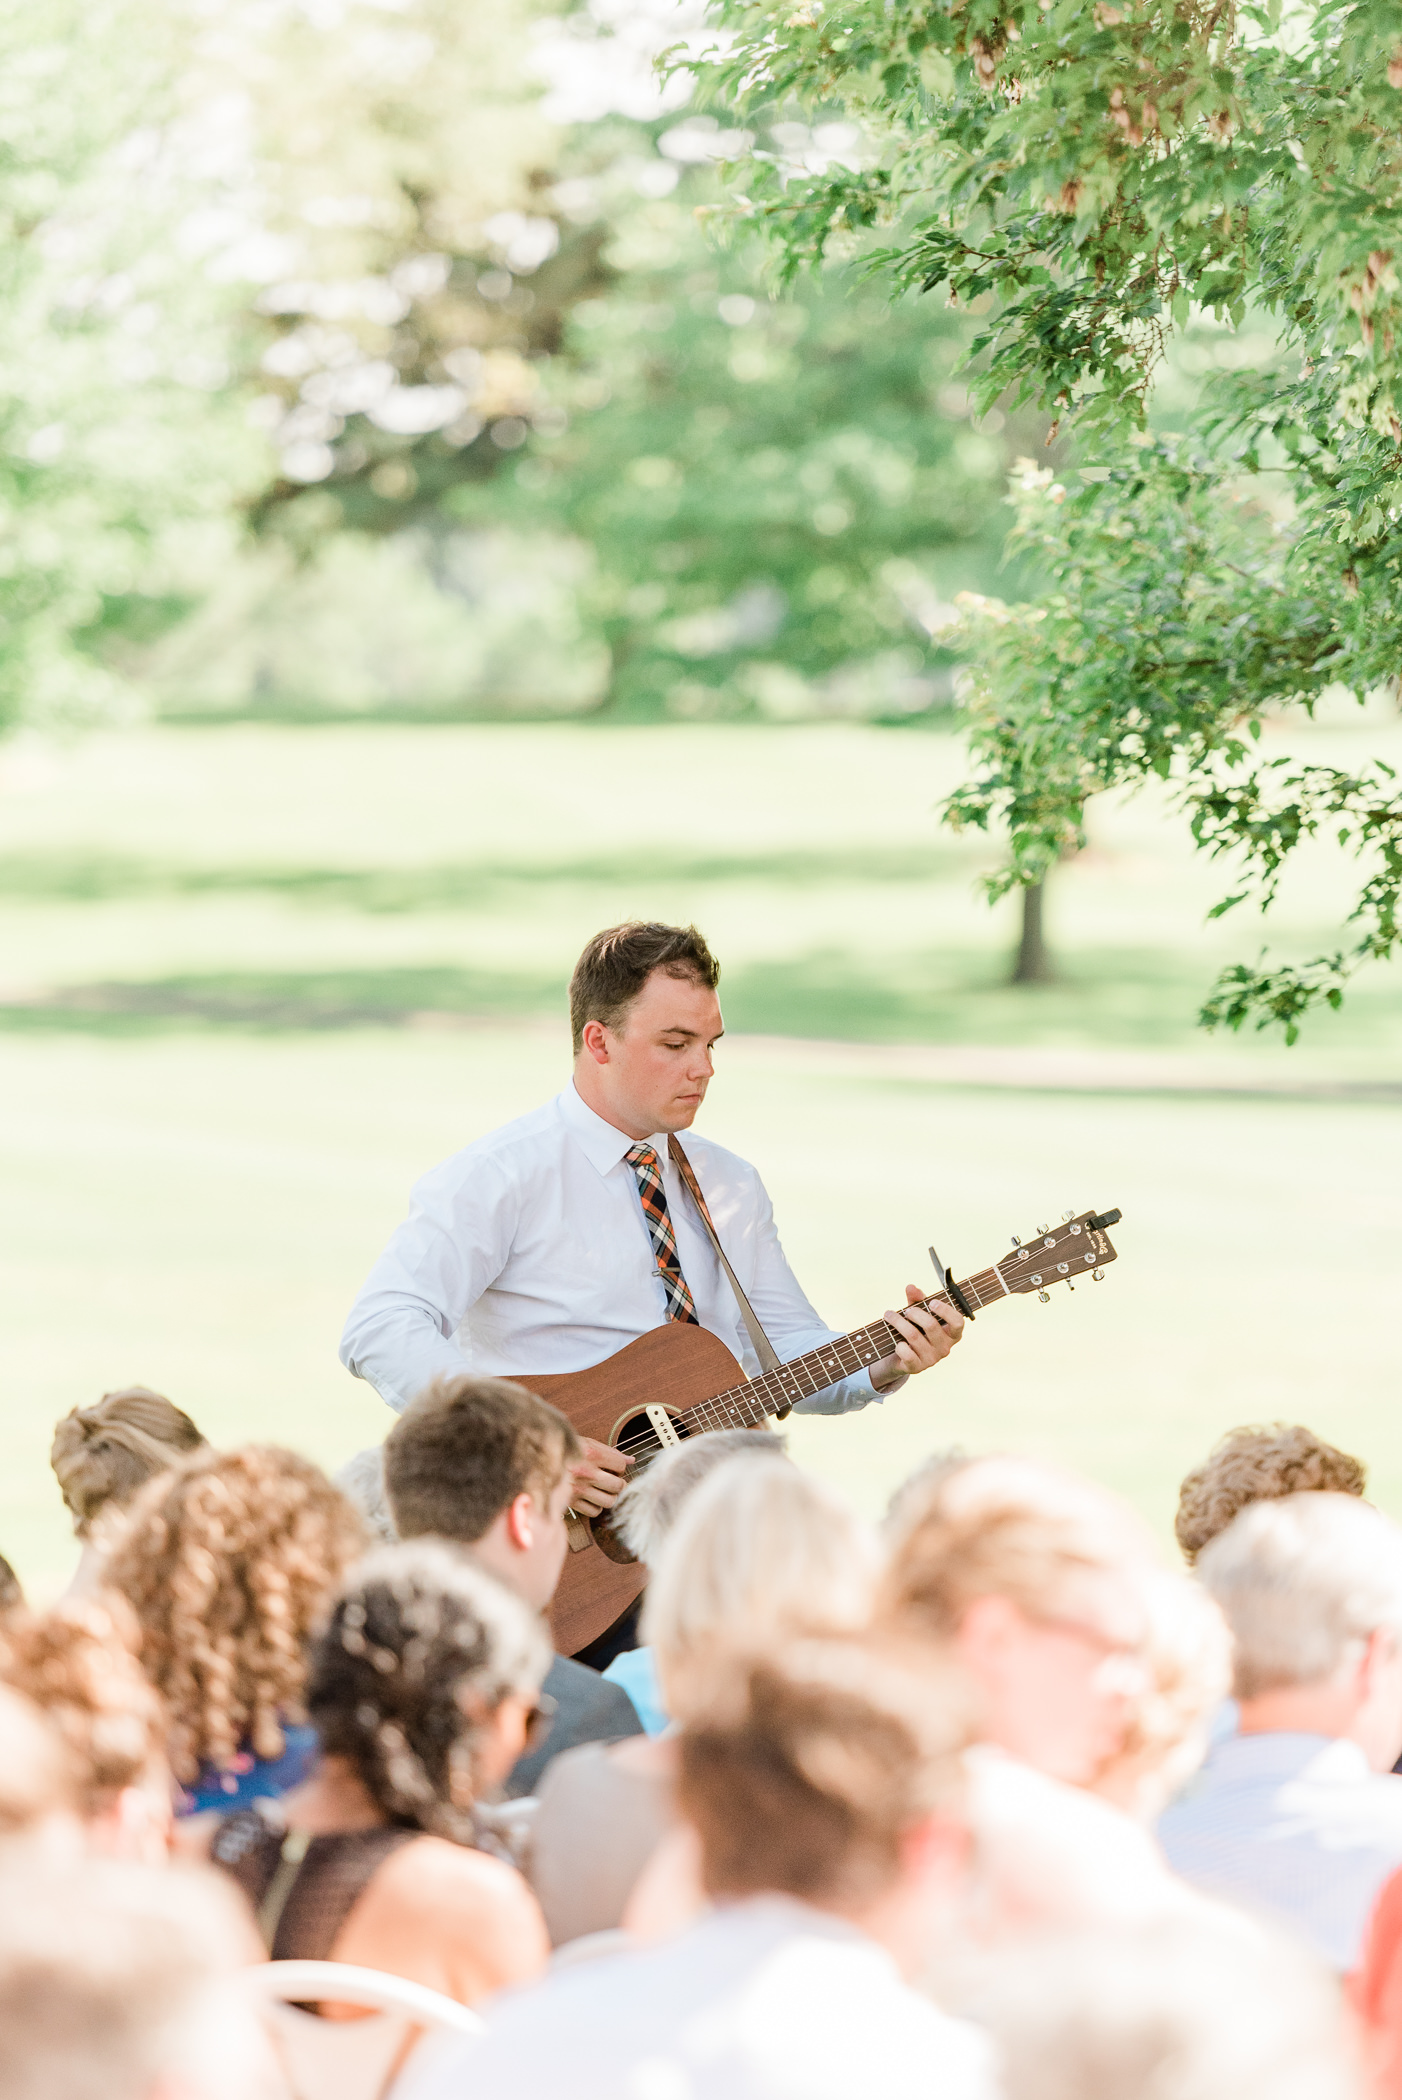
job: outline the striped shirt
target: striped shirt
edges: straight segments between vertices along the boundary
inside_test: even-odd
[[[1267,1732],[1232,1736],[1214,1747],[1198,1776],[1159,1821],[1158,1834],[1170,1866],[1198,1889],[1288,1926],[1338,1972],[1348,1973],[1358,1965],[1373,1907],[1387,1880],[1402,1866],[1402,1777],[1373,1772],[1362,1749],[1351,1741],[1304,1733]]]

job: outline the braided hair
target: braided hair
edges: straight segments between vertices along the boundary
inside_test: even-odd
[[[51,1448],[51,1466],[79,1537],[87,1538],[94,1519],[105,1505],[126,1503],[150,1478],[206,1444],[205,1439],[191,1417],[164,1396],[140,1385],[105,1393],[97,1403],[73,1409],[56,1423]]]
[[[542,1622],[517,1597],[443,1541],[427,1539],[379,1549],[366,1558],[346,1586],[314,1651],[306,1703],[326,1754],[346,1758],[390,1823],[466,1842],[472,1839],[471,1803],[480,1786],[478,1758],[488,1722],[506,1697],[538,1689],[552,1652]]]

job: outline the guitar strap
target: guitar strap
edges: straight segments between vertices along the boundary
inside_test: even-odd
[[[763,1371],[768,1372],[778,1368],[781,1362],[756,1315],[724,1251],[711,1218],[705,1198],[687,1156],[675,1135],[668,1135],[668,1153],[695,1205],[737,1302],[745,1328]]]

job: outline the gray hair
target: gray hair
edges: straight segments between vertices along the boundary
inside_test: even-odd
[[[1375,1509],[1348,1494],[1309,1492],[1249,1505],[1199,1555],[1196,1572],[1225,1615],[1236,1642],[1236,1691],[1248,1699],[1277,1686],[1316,1684],[1330,1678],[1344,1661],[1350,1646],[1385,1628],[1402,1641],[1402,1529]]]
[[[783,1457],[786,1447],[784,1437],[745,1429],[730,1429],[693,1436],[654,1459],[625,1488],[614,1507],[614,1525],[621,1539],[641,1563],[652,1565],[687,1496],[722,1462],[734,1456]]]
[[[359,1451],[333,1474],[334,1483],[361,1514],[369,1532],[377,1541],[387,1544],[398,1543],[399,1536],[388,1501],[385,1481],[383,1445]]]

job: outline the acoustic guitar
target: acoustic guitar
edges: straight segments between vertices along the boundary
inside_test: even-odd
[[[597,1366],[577,1373],[517,1376],[517,1381],[564,1411],[580,1435],[616,1446],[642,1464],[659,1452],[705,1431],[755,1427],[786,1416],[797,1402],[892,1355],[899,1338],[883,1317],[750,1380],[723,1341],[701,1326],[669,1322],[640,1337]],[[1005,1298],[1035,1294],[1045,1301],[1052,1286],[1089,1274],[1097,1282],[1117,1255],[1106,1233],[1122,1214],[1116,1211],[1067,1215],[1059,1225],[1043,1228],[998,1262],[960,1281],[943,1277],[943,1293],[968,1319]],[[605,1632],[641,1593],[647,1575],[613,1532],[608,1515],[588,1520],[571,1512],[569,1552],[550,1614],[558,1652],[574,1655]]]

